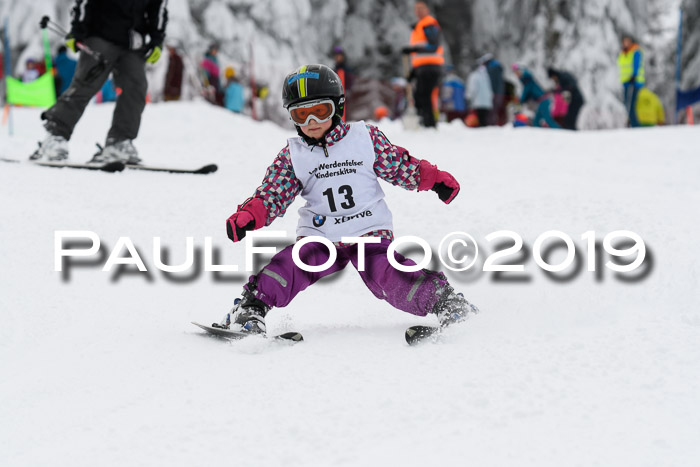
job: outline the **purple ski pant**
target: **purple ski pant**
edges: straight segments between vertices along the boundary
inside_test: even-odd
[[[389,240],[383,238],[380,244],[365,244],[365,271],[358,271],[365,284],[376,297],[386,301],[396,308],[415,315],[424,316],[432,310],[438,298],[437,291],[441,291],[448,285],[444,274],[423,269],[415,272],[404,272],[394,268],[387,259],[387,250],[390,244]],[[304,271],[295,264],[292,257],[293,244],[288,246],[276,254],[260,273],[251,277],[245,288],[270,307],[283,307],[289,304],[296,295],[319,280],[343,269],[350,263],[357,269],[358,265],[358,245],[352,245],[336,247],[337,255],[336,261],[325,271],[317,272]],[[300,258],[306,265],[313,266],[325,264],[330,256],[327,247],[319,243],[308,243],[300,249]],[[407,266],[417,264],[397,253],[394,257],[398,263]]]

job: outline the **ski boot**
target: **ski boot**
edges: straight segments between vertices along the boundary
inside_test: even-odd
[[[143,161],[138,157],[138,153],[131,140],[125,139],[126,140],[117,141],[113,138],[108,138],[104,147],[102,147],[98,144],[99,151],[93,157],[89,162],[95,164],[104,164],[117,161],[126,164],[136,165]]]
[[[233,308],[224,317],[220,323],[213,323],[211,327],[229,329],[233,331],[246,332],[253,334],[263,334],[266,332],[265,317],[270,308],[261,301],[256,298],[248,291],[244,291],[242,299],[235,299]]]
[[[64,137],[50,134],[41,142],[40,141],[39,146],[33,154],[28,158],[32,161],[41,161],[42,159],[54,162],[59,162],[68,159],[68,142]]]
[[[442,292],[440,298],[433,308],[432,313],[436,314],[440,324],[440,328],[444,328],[453,324],[466,320],[470,312],[476,314],[480,311],[476,306],[467,301],[464,297],[462,293],[455,293],[453,288],[448,285]]]

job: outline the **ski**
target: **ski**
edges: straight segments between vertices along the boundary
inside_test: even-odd
[[[23,161],[15,159],[4,158],[0,158],[0,161],[12,163],[27,163],[38,166],[56,168],[65,168],[89,170],[108,172],[111,173],[123,171],[126,166],[124,163],[117,161],[100,164],[84,164],[68,162],[50,161]]]
[[[218,170],[218,166],[215,164],[209,164],[201,167],[197,169],[188,169],[169,167],[150,166],[137,164],[128,164],[125,166],[129,169],[146,171],[161,172],[173,173],[188,174],[208,174],[216,172]]]
[[[442,332],[442,328],[438,326],[434,326],[416,325],[408,328],[405,332],[405,336],[406,342],[410,345],[415,345],[420,343],[431,337],[436,337]]]
[[[208,334],[229,339],[242,339],[256,334],[234,331],[228,329],[204,325],[196,322],[191,323],[206,331]],[[265,334],[264,337],[271,339],[289,341],[294,343],[303,341],[303,335],[297,332],[289,332],[278,335],[270,336]]]

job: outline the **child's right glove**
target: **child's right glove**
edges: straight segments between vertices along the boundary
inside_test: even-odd
[[[436,166],[425,160],[421,160],[419,164],[420,182],[418,187],[418,191],[424,191],[431,190],[437,193],[441,201],[448,204],[456,197],[460,189],[460,185],[452,175],[447,172],[439,170]]]
[[[245,201],[242,205],[238,206],[238,211],[228,218],[226,223],[227,233],[228,237],[234,242],[239,241],[245,237],[247,231],[259,229],[265,225],[268,212],[261,198],[252,197]]]

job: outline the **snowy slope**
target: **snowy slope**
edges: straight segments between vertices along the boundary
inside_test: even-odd
[[[626,228],[641,235],[653,255],[653,268],[645,280],[627,284],[605,269],[601,282],[583,268],[571,281],[559,283],[547,278],[530,258],[524,263],[530,282],[495,283],[492,273],[447,275],[483,312],[438,343],[410,349],[402,340],[405,327],[425,321],[399,312],[372,297],[351,269],[302,293],[288,308],[270,312],[270,331],[293,329],[303,332],[307,342],[290,348],[260,339],[229,343],[205,337],[188,322],[219,320],[239,292],[247,274],[229,274],[219,283],[210,272],[179,283],[154,269],[152,237],[160,236],[173,265],[185,259],[185,237],[192,236],[198,249],[209,235],[222,253],[221,263],[244,265],[244,246],[229,244],[223,221],[252,192],[289,133],[270,123],[256,123],[202,103],[149,104],[137,144],[146,162],[196,166],[215,161],[221,170],[207,177],[132,172],[109,174],[42,168],[18,164],[0,164],[0,443],[0,465],[282,465],[675,465],[692,465],[700,455],[700,311],[697,295],[700,271],[696,242],[698,189],[697,127],[571,133],[512,128],[468,130],[462,124],[409,134],[391,121],[380,125],[392,141],[452,172],[463,183],[461,195],[447,207],[432,193],[415,193],[384,185],[398,235],[420,235],[436,248],[443,236],[458,229],[471,233],[487,253],[494,249],[483,237],[504,228],[520,233],[530,248],[539,234],[554,229],[569,233],[584,253],[581,234],[594,229],[600,241],[607,232]],[[69,281],[54,271],[54,231],[87,229],[99,234],[108,255],[121,235],[132,238],[151,273],[116,276],[100,270],[105,260],[70,270]],[[0,135],[0,156],[18,158],[30,153],[42,134],[37,110],[14,109],[16,136]],[[112,106],[90,106],[70,144],[74,160],[87,159],[107,131]],[[293,234],[299,201],[270,228]]]

